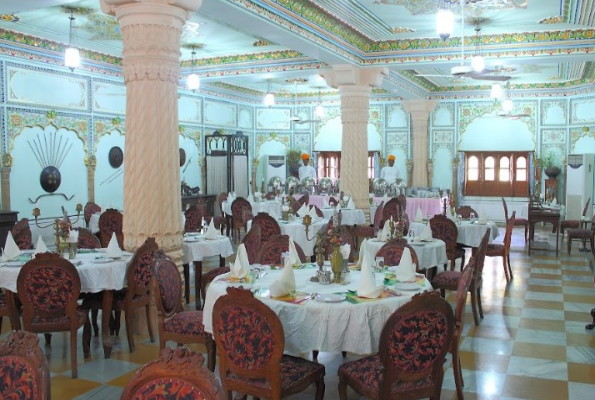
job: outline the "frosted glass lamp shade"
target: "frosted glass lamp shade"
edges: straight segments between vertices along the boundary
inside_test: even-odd
[[[477,55],[472,58],[471,63],[472,67],[475,72],[480,72],[484,70],[485,68],[485,60],[481,55]]]
[[[436,29],[438,36],[445,40],[452,35],[454,28],[454,16],[451,10],[439,10],[436,17]]]
[[[68,47],[65,51],[65,66],[67,66],[72,71],[80,66],[80,54],[78,49],[73,47]]]
[[[200,79],[198,75],[194,73],[191,73],[187,78],[187,85],[188,89],[193,91],[197,90],[200,86]]]
[[[315,109],[315,113],[316,117],[320,118],[324,117],[325,113],[325,111],[324,107],[320,104],[318,105],[317,105]]]
[[[502,110],[506,112],[511,112],[513,108],[513,103],[511,99],[506,99],[502,104]]]
[[[265,94],[264,101],[264,105],[269,107],[275,104],[275,98],[273,94],[269,92]]]
[[[502,96],[502,86],[498,83],[494,83],[492,86],[491,90],[490,97],[496,99],[500,99]]]

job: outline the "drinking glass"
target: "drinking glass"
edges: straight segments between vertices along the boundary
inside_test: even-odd
[[[252,283],[254,283],[260,278],[261,268],[261,264],[252,264],[251,269],[251,277]]]
[[[474,212],[471,212],[470,215],[470,219],[471,221],[475,221],[476,216]]]
[[[375,260],[375,272],[377,273],[384,274],[385,270],[383,269],[385,268],[384,261],[384,257],[376,257]]]
[[[281,255],[281,259],[282,267],[284,267],[286,263],[287,258],[289,257],[289,252],[283,252]]]

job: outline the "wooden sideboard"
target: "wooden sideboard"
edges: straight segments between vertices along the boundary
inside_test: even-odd
[[[0,211],[0,247],[3,247],[7,237],[8,233],[16,223],[18,219],[18,212],[14,211]]]
[[[216,195],[206,195],[202,194],[200,195],[190,195],[181,197],[182,205],[182,211],[187,210],[185,209],[191,205],[197,205],[199,197],[207,206],[207,214],[210,216],[216,215],[214,213],[215,209]]]

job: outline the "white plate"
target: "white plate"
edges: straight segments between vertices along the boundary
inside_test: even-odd
[[[184,242],[189,243],[198,242],[199,240],[199,238],[197,237],[186,237],[188,238],[184,238]]]
[[[10,267],[22,267],[24,264],[24,262],[8,262],[6,263],[0,264],[1,266]]]
[[[394,286],[395,289],[399,290],[412,291],[416,291],[421,289],[421,286],[416,282],[396,282]]]
[[[99,264],[103,264],[113,262],[114,260],[110,258],[100,258],[92,260],[92,263]]]
[[[202,234],[198,232],[189,232],[191,233],[186,233],[185,236],[193,237],[194,236],[199,236]]]
[[[410,245],[415,246],[420,246],[420,247],[425,245],[425,243],[423,242],[413,242],[411,243],[410,244]]]
[[[210,239],[212,238],[206,238],[205,236],[205,240],[219,240],[225,237],[226,236],[221,235],[217,235],[217,237]]]
[[[330,294],[318,294],[315,299],[318,301],[323,302],[330,303],[341,302],[345,300],[347,295],[343,294],[337,294],[332,293]]]

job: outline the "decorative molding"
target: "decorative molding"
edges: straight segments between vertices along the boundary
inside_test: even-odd
[[[270,134],[262,133],[257,133],[255,142],[256,144],[254,156],[256,160],[256,158],[259,154],[260,149],[263,144],[270,141],[277,141],[281,143],[288,149],[290,148],[291,136],[290,134],[279,134],[275,132],[268,133]]]
[[[568,122],[568,103],[566,99],[559,99],[557,100],[542,100],[540,103],[540,124],[544,126],[566,126]],[[559,107],[562,112],[562,119],[560,123],[548,123],[547,121],[548,113],[556,107]]]
[[[555,144],[561,144],[565,145],[567,140],[567,129],[541,129],[541,139],[542,145]]]

